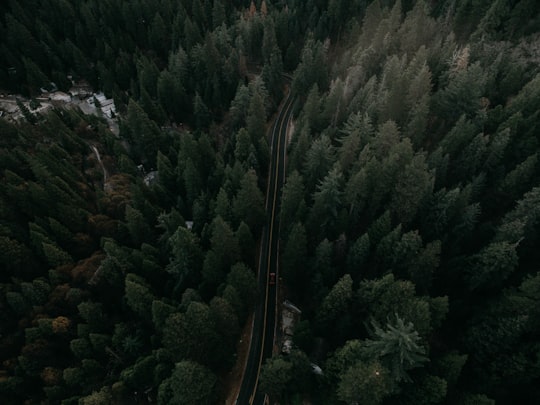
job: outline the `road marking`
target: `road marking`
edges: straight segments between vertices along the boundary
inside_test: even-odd
[[[283,114],[279,114],[273,129],[277,127],[280,120],[277,143],[277,148],[275,166],[273,172],[275,174],[274,187],[274,193],[272,205],[272,210],[268,242],[268,251],[265,293],[265,301],[262,338],[261,343],[261,349],[257,371],[254,389],[249,402],[252,405],[256,395],[262,362],[264,353],[264,349],[266,330],[268,302],[269,278],[272,246],[273,226],[274,225],[278,183],[279,173],[280,150],[281,140],[281,135],[284,124],[289,121],[284,119],[286,118],[292,105],[290,96],[290,92],[285,103],[285,109],[282,110]],[[272,138],[272,146],[273,148],[274,138],[276,135],[275,129]],[[268,183],[267,190],[267,195],[268,197],[269,185]],[[265,403],[268,398],[265,395]],[[267,200],[267,209],[268,207],[268,198]]]

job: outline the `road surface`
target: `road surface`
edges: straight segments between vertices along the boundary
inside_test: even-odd
[[[287,131],[288,124],[291,118],[293,98],[289,93],[278,114],[272,130],[271,139],[271,157],[266,202],[267,221],[263,231],[259,261],[258,284],[260,293],[258,304],[256,308],[248,357],[236,405],[261,405],[266,403],[267,399],[264,394],[258,391],[258,381],[261,369],[265,359],[271,357],[273,349],[276,320],[277,286],[279,281],[278,264],[279,216],[279,205],[284,177],[284,172]],[[270,273],[275,273],[275,283],[270,283]]]

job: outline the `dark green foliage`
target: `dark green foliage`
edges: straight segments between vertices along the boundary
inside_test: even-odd
[[[125,282],[125,297],[127,305],[143,319],[150,321],[152,317],[151,311],[153,302],[155,298],[148,286],[142,278],[132,274],[127,274]]]
[[[326,136],[323,136],[315,141],[308,150],[305,159],[304,172],[304,176],[306,179],[306,186],[309,191],[314,191],[316,185],[327,175],[331,168],[334,160],[334,150],[330,143],[330,139]]]
[[[352,284],[353,284],[351,276],[346,274],[334,285],[323,301],[318,312],[319,322],[322,327],[328,327],[334,320],[348,312],[348,308],[352,300],[353,296]]]
[[[215,402],[217,391],[217,378],[209,369],[195,362],[189,361],[182,361],[177,363],[171,376],[162,382],[159,387],[158,403],[161,404],[211,405]]]
[[[308,37],[301,54],[301,60],[295,72],[292,85],[293,90],[299,95],[306,95],[312,87],[313,85],[317,84],[320,89],[326,89],[328,84],[327,59],[326,51],[322,43],[316,40],[312,37]]]
[[[425,350],[420,344],[420,338],[415,330],[412,323],[405,324],[400,317],[396,315],[395,322],[386,324],[386,331],[375,325],[374,338],[366,342],[366,349],[370,356],[381,359],[380,360],[390,372],[392,379],[397,382],[404,381],[411,381],[407,371],[413,368],[418,367],[429,359],[425,355]]]
[[[295,220],[303,221],[306,209],[306,205],[304,199],[305,190],[302,182],[302,178],[297,171],[293,171],[288,177],[283,188],[282,198],[280,210],[281,232],[282,235],[286,235],[290,232]]]
[[[255,246],[255,242],[253,234],[246,223],[242,221],[239,226],[235,233],[237,239],[240,247],[242,261],[251,267],[254,267],[255,263],[254,250]]]
[[[516,251],[516,244],[512,244],[507,242],[497,242],[489,245],[480,252],[472,257],[472,262],[469,277],[469,287],[473,290],[477,289],[494,288],[500,287],[504,281],[508,278],[518,264],[518,257]]]
[[[342,206],[342,194],[343,180],[339,169],[335,166],[320,182],[317,186],[317,190],[313,195],[313,206],[308,219],[308,226],[313,235],[320,235],[319,239],[325,236],[333,239],[337,237],[337,231],[339,223]]]
[[[166,269],[173,277],[176,283],[175,290],[181,290],[183,286],[192,285],[200,280],[199,274],[202,262],[202,252],[199,245],[199,241],[196,235],[189,230],[180,225],[173,234],[169,237],[167,242],[170,248],[172,254],[170,262]]]
[[[128,132],[125,136],[133,142],[133,154],[137,162],[144,162],[152,166],[155,162],[156,155],[160,145],[161,133],[156,123],[151,120],[148,115],[136,101],[130,100],[128,107],[128,111],[126,123],[126,128]]]
[[[227,284],[233,287],[239,295],[247,310],[254,304],[257,297],[257,287],[255,275],[251,269],[241,263],[238,263],[231,267],[231,270],[227,276]]]
[[[379,1],[227,2],[222,0],[152,1],[17,1],[0,4],[0,81],[2,110],[19,107],[21,119],[17,124],[0,119],[0,358],[0,396],[5,403],[117,403],[210,404],[223,402],[226,394],[217,383],[232,367],[239,333],[257,301],[257,250],[264,219],[264,191],[271,150],[267,135],[276,110],[289,87],[296,94],[280,217],[280,292],[302,309],[301,321],[294,326],[293,343],[321,365],[323,375],[313,375],[307,355],[297,350],[266,362],[258,387],[283,403],[494,403],[538,403],[538,296],[539,191],[538,140],[540,72],[537,55],[540,8],[534,0]],[[110,133],[111,122],[70,108],[50,108],[40,89],[69,91],[74,80],[115,99],[120,134]]]
[[[387,369],[377,362],[366,364],[358,362],[355,366],[351,367],[342,374],[337,390],[337,394],[339,399],[348,403],[352,403],[360,400],[367,404],[380,404],[384,398],[390,394],[392,387],[391,377]]]
[[[220,344],[220,335],[217,329],[218,326],[212,318],[212,314],[210,308],[206,304],[198,302],[190,302],[185,313],[174,313],[168,317],[163,330],[163,344],[168,353],[169,358],[174,362],[184,359],[189,359],[213,367],[226,367],[229,353],[226,347]]]
[[[132,366],[123,370],[121,374],[121,379],[126,385],[128,387],[135,390],[151,386],[153,382],[153,374],[156,363],[154,356],[148,356],[139,360]]]
[[[347,267],[349,272],[353,274],[362,274],[362,267],[366,262],[368,258],[370,250],[370,241],[369,234],[366,233],[359,237],[350,248],[347,258]]]
[[[300,223],[295,223],[290,232],[282,253],[282,275],[287,284],[299,289],[306,277],[306,273],[307,267],[306,263],[307,259],[307,238],[304,226]]]
[[[293,364],[280,357],[275,357],[267,361],[262,371],[260,379],[260,391],[265,393],[272,398],[281,399],[285,397],[288,385],[289,385],[293,377]]]
[[[264,221],[264,197],[257,184],[257,174],[252,170],[248,170],[244,176],[240,184],[240,188],[232,204],[232,211],[237,221],[244,221],[248,226],[253,234],[258,234]]]

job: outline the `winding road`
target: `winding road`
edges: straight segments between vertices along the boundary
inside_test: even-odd
[[[266,404],[268,400],[266,396],[258,390],[259,376],[265,359],[272,356],[275,334],[277,314],[277,285],[279,281],[278,264],[279,218],[279,204],[284,178],[286,143],[287,145],[287,131],[292,112],[293,97],[290,92],[281,107],[273,126],[271,137],[271,157],[266,202],[267,221],[262,233],[261,251],[259,260],[258,285],[261,294],[256,308],[248,357],[244,371],[242,384],[236,401],[236,405],[261,405]],[[275,283],[270,282],[270,273],[275,273]]]

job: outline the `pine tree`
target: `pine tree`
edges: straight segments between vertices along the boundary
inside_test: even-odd
[[[232,217],[232,213],[231,202],[227,194],[227,191],[222,187],[221,187],[216,198],[215,208],[215,212],[216,216],[220,216],[222,218],[227,222],[231,223]]]
[[[287,391],[289,383],[290,383],[293,377],[293,364],[287,361],[283,357],[279,356],[280,357],[273,357],[267,360],[261,371],[260,382],[260,390],[274,399],[278,400],[283,399]]]
[[[219,344],[219,337],[214,328],[209,307],[205,303],[191,302],[188,306],[185,314],[181,313],[172,314],[167,320],[163,332],[163,342],[164,348],[168,350],[171,360],[176,361],[187,359],[199,362],[205,365],[219,365],[223,358],[221,354],[223,349]]]
[[[283,188],[280,212],[281,235],[285,235],[284,239],[286,239],[290,229],[296,221],[303,221],[306,211],[306,204],[304,198],[305,191],[301,175],[294,169],[288,176],[285,184]]]
[[[382,403],[383,399],[391,393],[393,389],[393,383],[389,371],[377,361],[366,363],[358,362],[353,366],[344,371],[340,377],[340,381],[337,390],[338,398],[343,401],[349,404],[360,403],[375,405]]]
[[[152,303],[155,299],[154,295],[150,290],[149,286],[145,283],[143,279],[133,274],[127,274],[125,282],[125,296],[128,306],[138,315],[143,319],[150,322],[152,318],[151,307],[152,309]]]
[[[353,283],[351,276],[346,274],[334,285],[326,297],[325,297],[317,314],[319,322],[322,328],[330,326],[333,321],[337,320],[338,316],[347,312],[353,296],[353,291],[352,287]]]
[[[210,111],[205,103],[199,94],[200,93],[196,93],[193,103],[193,112],[195,120],[196,128],[201,129],[206,129],[210,126],[211,116]]]
[[[188,405],[210,405],[214,403],[216,399],[218,382],[217,378],[210,370],[196,362],[184,360],[176,364],[171,376],[162,382],[159,387],[158,396],[158,404],[163,405],[167,404],[180,403]]]
[[[263,224],[265,216],[264,205],[264,197],[257,184],[257,176],[253,170],[248,170],[245,174],[241,182],[240,188],[233,202],[233,212],[235,217],[238,222],[243,221],[248,225],[253,234],[258,234]]]
[[[130,138],[133,143],[133,150],[136,161],[142,160],[143,162],[148,163],[150,167],[154,166],[157,153],[159,149],[161,141],[161,134],[159,129],[155,123],[151,121],[143,109],[134,101],[130,100],[128,107],[126,126],[129,131]]]
[[[236,160],[245,165],[246,165],[250,153],[250,149],[253,145],[250,136],[248,132],[245,128],[241,128],[236,134],[235,138],[236,142],[235,149],[234,153]]]
[[[510,275],[514,271],[518,264],[518,256],[516,250],[518,243],[500,242],[494,242],[485,247],[482,251],[475,255],[471,259],[471,267],[468,272],[468,285],[471,290],[481,289],[499,288]]]
[[[412,381],[407,371],[420,366],[429,359],[425,356],[426,350],[421,345],[419,336],[411,322],[406,323],[397,314],[395,321],[387,323],[385,331],[378,326],[374,324],[374,339],[366,341],[367,349],[375,359],[379,359],[382,363],[390,372],[392,379],[396,382],[404,381],[408,382]]]
[[[309,218],[309,229],[316,235],[327,236],[334,239],[337,235],[338,229],[338,219],[342,206],[342,175],[338,168],[334,167],[324,178],[317,187],[317,191],[313,195],[313,199],[314,203]]]
[[[313,143],[308,151],[305,159],[304,170],[306,182],[306,186],[309,191],[314,190],[316,185],[327,175],[331,168],[334,161],[334,151],[331,145],[330,140],[327,136],[323,135]]]
[[[132,241],[135,246],[140,246],[141,243],[148,240],[151,236],[151,230],[142,213],[138,210],[134,208],[130,205],[127,204],[125,214],[126,226],[129,232]]]
[[[300,222],[296,222],[291,228],[290,232],[286,241],[282,256],[282,276],[286,283],[296,290],[301,286],[306,277],[307,265],[306,267],[307,257],[307,240],[305,228]]]
[[[266,136],[266,114],[265,109],[264,100],[261,94],[258,90],[254,89],[251,95],[250,102],[246,119],[246,127],[251,139],[252,143],[257,142],[260,137]]]
[[[195,284],[199,279],[199,273],[202,263],[202,251],[199,245],[199,241],[197,237],[194,233],[180,225],[175,232],[170,237],[167,242],[170,248],[172,254],[170,262],[167,266],[167,272],[171,274],[175,280],[175,291],[181,291],[183,287]]]
[[[362,270],[362,267],[366,262],[369,256],[370,250],[370,239],[368,233],[365,233],[355,241],[352,245],[348,253],[347,258],[347,271],[351,274],[355,275],[357,274],[361,274]]]
[[[395,216],[401,223],[406,224],[412,220],[424,199],[432,193],[434,182],[433,174],[428,170],[424,154],[417,154],[398,176],[398,180],[393,193],[391,202],[392,210]]]
[[[242,263],[237,263],[231,267],[231,270],[227,276],[227,284],[234,287],[245,308],[249,310],[255,302],[257,295],[257,282],[254,274],[252,270]]]

